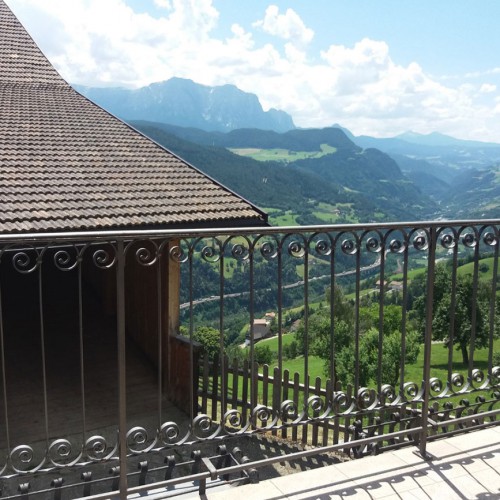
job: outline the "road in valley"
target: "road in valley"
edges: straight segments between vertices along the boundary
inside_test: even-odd
[[[204,303],[216,301],[220,299],[220,295],[214,295],[198,299],[192,301],[193,306]],[[250,291],[243,292],[239,292],[222,295],[224,299],[229,298],[243,297],[250,295]],[[360,272],[366,271],[374,269],[380,265],[380,259],[372,264],[360,268]],[[289,289],[298,287],[304,285],[304,280],[289,284],[283,286],[283,289]],[[336,277],[348,276],[356,273],[356,270],[350,270],[335,274]],[[330,274],[326,274],[319,276],[310,278],[309,282],[330,278]],[[187,302],[180,305],[180,309],[185,309],[190,307],[190,302]],[[265,289],[255,290],[254,292],[271,291],[270,287]]]

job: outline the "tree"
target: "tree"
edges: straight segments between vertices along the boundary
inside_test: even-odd
[[[427,286],[426,282],[427,278],[427,273],[420,273],[412,279],[408,294],[412,296],[413,311],[411,315],[416,320],[417,329],[423,342],[425,331],[425,320],[426,310]],[[433,309],[436,310],[436,305],[441,301],[443,297],[449,290],[451,281],[451,277],[449,272],[443,264],[440,264],[435,267],[433,290]]]
[[[380,379],[382,384],[396,385],[400,376],[401,364],[411,364],[416,362],[420,349],[418,335],[414,332],[406,332],[406,347],[404,359],[402,359],[402,337],[400,332],[396,330],[388,334],[384,334],[383,341]],[[360,335],[359,356],[359,384],[364,387],[370,382],[378,379],[379,330],[372,328]],[[337,379],[345,383],[354,383],[355,375],[355,360],[354,341],[341,348],[335,357]],[[325,373],[329,367],[329,359],[325,363]]]
[[[450,269],[446,265],[440,264],[436,266],[433,288],[433,316],[432,327],[433,339],[445,341],[445,348],[452,335],[457,350],[461,351],[463,364],[467,365],[469,361],[469,349],[471,338],[473,315],[475,309],[475,348],[481,348],[487,346],[488,336],[488,323],[487,318],[491,289],[486,283],[480,281],[476,284],[477,288],[476,298],[474,302],[474,283],[471,275],[457,275],[455,291],[455,307],[452,311],[452,277]],[[414,300],[414,313],[419,332],[423,338],[425,331],[426,305],[426,275],[422,274],[413,280],[410,288],[413,292]],[[453,318],[453,331],[451,331],[451,318]]]
[[[489,335],[487,318],[488,304],[484,299],[487,294],[484,283],[479,282],[476,299],[474,302],[474,284],[471,274],[457,277],[455,304],[454,311],[451,310],[452,300],[451,290],[447,290],[435,304],[433,315],[433,339],[449,341],[452,335],[454,346],[461,351],[463,364],[469,364],[469,349],[473,324],[473,312],[475,308],[475,348],[483,348],[487,346]],[[454,318],[453,331],[450,330],[452,317]]]
[[[299,326],[296,333],[297,347],[298,354],[304,354],[304,344],[306,333],[310,352],[314,353],[321,352],[330,353],[331,322],[330,307],[326,307],[317,310],[314,314],[310,314],[306,332],[304,320]],[[354,317],[352,305],[346,300],[340,287],[335,286],[333,295],[334,313],[333,322],[334,320],[335,341],[335,349],[339,349],[343,345],[348,342],[346,336],[352,336],[352,326]],[[326,291],[326,299],[329,304],[331,299],[330,287]]]
[[[402,307],[397,305],[386,305],[383,310],[383,331],[386,336],[396,331],[400,331],[402,322]],[[377,303],[369,306],[360,308],[360,324],[361,331],[367,331],[371,328],[379,328],[379,317],[380,313],[379,304]]]
[[[382,383],[387,383],[394,386],[399,381],[401,365],[415,363],[417,359],[420,349],[417,332],[407,332],[405,346],[406,349],[404,359],[402,359],[402,335],[397,329],[392,332],[383,336],[383,341],[380,378]],[[375,380],[378,376],[378,348],[379,334],[378,330],[372,328],[364,334],[361,340],[360,351],[365,355],[361,357],[368,362],[368,366],[366,370],[370,379]]]
[[[238,345],[229,345],[225,351],[227,356],[230,364],[233,364],[236,359],[239,363],[243,363],[248,357],[248,353],[246,348],[242,348]]]
[[[331,333],[329,317],[327,317],[327,312],[320,314],[316,313],[313,317],[309,328],[314,332],[313,340],[310,344],[310,353],[326,360],[330,360],[331,354],[331,342],[332,338]],[[334,325],[333,349],[336,353],[353,343],[353,330],[351,325],[343,320],[339,320]]]
[[[334,289],[334,302],[333,339],[331,334],[332,330],[332,322],[329,308],[320,309],[309,317],[307,334],[309,353],[325,359],[325,374],[330,375],[332,362],[331,355],[333,346],[334,360],[334,378],[344,383],[353,383],[355,379],[355,341],[352,305],[344,299],[340,289]],[[380,377],[382,383],[395,385],[399,379],[401,364],[416,362],[420,347],[418,333],[407,330],[405,342],[406,348],[403,360],[401,331],[402,319],[402,307],[397,305],[389,305],[384,307],[382,362]],[[379,377],[378,369],[379,325],[379,304],[373,304],[369,307],[360,308],[359,367],[359,384],[366,385]],[[297,340],[300,353],[304,352],[305,325],[302,323],[297,331]]]
[[[283,346],[283,357],[286,359],[293,359],[297,357],[298,355],[297,342],[298,341],[294,340],[288,344]]]
[[[219,353],[220,349],[220,335],[219,331],[213,328],[205,326],[203,326],[196,329],[193,334],[193,338],[202,345],[203,352],[208,355],[210,359],[214,359]]]
[[[333,294],[334,316],[337,319],[341,319],[351,324],[354,319],[354,309],[349,301],[345,299],[343,291],[339,286],[335,286]],[[325,290],[325,297],[328,304],[330,304],[332,299],[331,287],[327,287]]]
[[[254,348],[254,358],[256,362],[260,365],[266,364],[269,365],[273,362],[274,356],[272,351],[268,344],[257,344]]]

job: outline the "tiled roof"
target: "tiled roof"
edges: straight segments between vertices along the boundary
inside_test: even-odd
[[[265,215],[249,203],[106,112],[73,90],[57,73],[6,5],[0,0],[0,232],[30,232],[157,227],[180,227],[213,224],[230,226],[239,223],[262,225],[265,221]]]

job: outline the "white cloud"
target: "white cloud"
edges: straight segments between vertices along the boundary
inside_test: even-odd
[[[478,78],[489,75],[496,75],[500,74],[500,67],[496,67],[483,71],[465,73],[467,74],[463,75],[467,78]]]
[[[245,91],[257,94],[265,108],[273,107],[290,112],[297,125],[304,127],[321,127],[339,123],[349,128],[356,134],[387,136],[410,130],[426,133],[436,130],[458,137],[500,141],[499,103],[495,77],[496,68],[490,70],[489,82],[482,85],[467,83],[465,78],[446,84],[432,77],[416,62],[404,65],[393,60],[387,43],[366,38],[349,47],[338,45],[327,47],[319,54],[312,54],[305,43],[312,38],[312,33],[290,8],[284,15],[271,5],[259,27],[288,40],[283,46],[258,43],[256,34],[237,24],[232,25],[230,35],[224,39],[215,35],[219,14],[210,0],[172,0],[159,2],[172,8],[157,19],[146,13],[135,13],[124,0],[7,0],[58,70],[69,82],[95,86],[113,85],[134,87],[168,79],[174,76],[188,78],[207,85],[233,84]]]
[[[306,26],[298,14],[293,9],[288,8],[284,14],[279,14],[279,8],[275,5],[270,5],[266,10],[264,19],[253,23],[253,27],[258,27],[267,33],[298,44],[307,44],[314,38],[314,31]]]
[[[155,5],[161,8],[163,8],[169,10],[172,8],[170,0],[154,0]]]
[[[115,82],[127,86],[138,86],[176,76],[187,76],[178,72],[190,72],[196,65],[197,59],[205,57],[204,50],[200,52],[199,47],[207,42],[207,50],[214,49],[208,45],[218,44],[208,36],[217,23],[218,13],[210,0],[174,0],[170,1],[171,10],[158,19],[146,13],[136,13],[122,0],[73,0],[69,2],[65,0],[8,0],[9,4],[20,16],[28,29],[39,43],[46,54],[65,78],[70,82],[97,85]],[[57,38],[49,33],[50,26],[56,27]],[[167,2],[160,2],[165,6]]]
[[[497,88],[497,86],[493,84],[485,83],[483,84],[482,84],[480,88],[480,92],[485,93],[489,93],[496,92]]]

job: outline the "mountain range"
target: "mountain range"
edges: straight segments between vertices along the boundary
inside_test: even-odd
[[[199,84],[187,79],[173,78],[138,89],[112,88],[96,88],[74,85],[76,90],[111,113],[126,121],[135,120],[146,120],[172,124],[185,127],[193,127],[210,131],[228,131],[241,128],[255,128],[282,132],[295,128],[292,118],[287,113],[273,109],[264,111],[256,95],[244,92],[232,85],[227,85],[210,87]]]
[[[500,212],[500,144],[477,141],[461,140],[435,132],[425,135],[412,132],[407,132],[392,138],[375,138],[367,136],[355,136],[346,129],[336,125],[341,129],[357,144],[364,148],[373,147],[385,152],[397,162],[403,172],[424,193],[428,195],[439,204],[439,215],[449,218],[499,217]]]
[[[140,121],[131,123],[134,127],[199,168],[211,176],[260,206],[284,209],[294,208],[303,213],[317,202],[353,205],[357,220],[374,221],[378,218],[396,220],[427,217],[433,212],[437,205],[404,176],[396,162],[386,154],[376,149],[362,149],[351,141],[342,130],[336,128],[293,130],[284,133],[266,132],[254,129],[242,129],[223,134],[181,128],[170,125]],[[263,150],[291,151],[295,155],[292,161],[258,161],[251,157],[234,153],[241,148],[252,151]],[[308,223],[323,221],[308,217]]]

